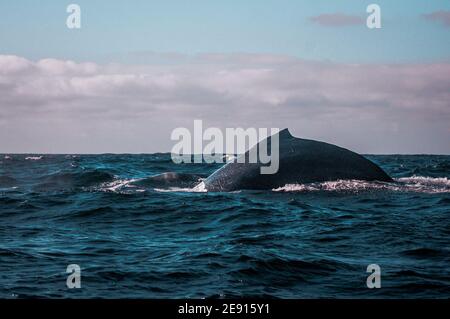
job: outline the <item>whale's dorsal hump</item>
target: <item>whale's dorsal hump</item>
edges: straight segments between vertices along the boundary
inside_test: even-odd
[[[293,137],[288,128],[286,128],[282,130],[279,133],[279,137],[282,141],[282,139],[286,139],[293,138]]]

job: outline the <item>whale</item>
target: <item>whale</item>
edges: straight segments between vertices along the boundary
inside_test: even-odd
[[[258,161],[252,163],[235,160],[224,165],[202,181],[204,188],[209,192],[228,192],[240,190],[268,190],[282,187],[288,184],[299,184],[343,180],[355,180],[389,182],[393,181],[391,177],[377,165],[363,156],[344,148],[324,142],[294,137],[287,128],[277,133],[279,141],[279,167],[277,172],[273,174],[261,174],[261,166],[266,165]],[[276,135],[273,135],[253,146],[259,148],[261,143],[266,143],[268,152],[271,152],[271,139]],[[252,148],[245,153],[240,155],[247,158]]]

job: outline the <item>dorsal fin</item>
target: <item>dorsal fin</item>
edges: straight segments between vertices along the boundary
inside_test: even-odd
[[[282,139],[286,139],[291,138],[293,137],[289,131],[289,129],[287,128],[284,129],[279,132],[279,138]]]

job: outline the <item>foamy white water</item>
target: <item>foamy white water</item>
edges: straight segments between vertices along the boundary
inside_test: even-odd
[[[25,160],[32,160],[37,161],[35,160],[40,160],[44,157],[42,156],[29,156],[31,157],[26,157]]]
[[[371,182],[359,180],[346,180],[330,181],[319,183],[295,184],[288,184],[282,187],[272,189],[272,191],[279,192],[306,192],[329,191],[345,191],[350,192],[375,191],[382,190],[400,192],[436,193],[450,193],[450,179],[444,177],[438,178],[418,176],[394,179],[396,181],[392,183],[380,182]],[[203,181],[193,188],[183,188],[173,187],[166,189],[156,188],[155,190],[159,192],[208,192]]]
[[[117,179],[113,181],[101,184],[99,188],[101,191],[112,192],[116,192],[121,191],[125,188],[136,188],[136,186],[134,185],[128,185],[141,179]],[[146,191],[144,190],[139,190],[139,189],[135,191]]]
[[[192,188],[187,188],[171,187],[167,189],[156,188],[153,190],[160,192],[196,192],[200,193],[207,192],[204,182],[199,183],[199,184]]]
[[[331,181],[319,183],[297,184],[289,184],[272,190],[276,192],[300,192],[323,191],[348,191],[357,192],[371,190],[383,190],[403,192],[436,193],[450,193],[450,180],[445,177],[438,178],[418,176],[414,176],[410,177],[395,179],[395,183],[375,182],[370,182],[358,180],[345,180]]]
[[[415,176],[411,176],[413,177],[399,178],[395,180],[398,182],[409,184],[411,184],[433,186],[450,187],[450,180],[446,177],[435,178],[431,177]]]

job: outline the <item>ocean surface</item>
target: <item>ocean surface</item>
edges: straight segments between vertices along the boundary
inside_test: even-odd
[[[0,159],[0,298],[221,298],[244,297],[305,298],[450,298],[450,156],[367,156],[395,178],[395,183],[373,183],[358,181],[341,181],[301,185],[290,185],[270,191],[241,191],[229,193],[209,193],[189,180],[189,176],[205,177],[218,168],[220,164],[173,164],[169,154],[129,155],[25,155],[1,154]],[[70,263],[81,266],[81,289],[68,289],[66,268]],[[367,289],[368,264],[378,264],[381,269],[381,289]],[[169,180],[151,177],[165,172],[184,173]]]

